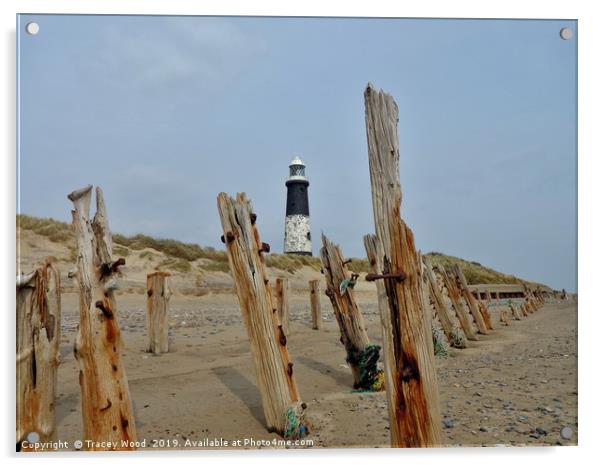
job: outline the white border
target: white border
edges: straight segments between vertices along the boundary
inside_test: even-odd
[[[2,95],[3,108],[0,140],[4,143],[2,174],[3,227],[0,231],[4,266],[0,268],[2,292],[5,304],[2,308],[4,336],[2,366],[4,374],[2,388],[6,421],[2,426],[3,452],[9,456],[14,450],[14,319],[11,313],[14,308],[15,196],[15,13],[162,14],[308,16],[455,17],[500,18],[551,18],[578,19],[579,53],[579,268],[579,298],[581,315],[579,321],[579,448],[515,449],[465,449],[430,451],[375,451],[343,450],[313,451],[304,454],[291,452],[205,453],[178,455],[177,461],[214,463],[218,460],[241,461],[250,464],[305,464],[318,458],[333,461],[336,457],[348,464],[383,463],[413,461],[435,463],[450,462],[465,465],[487,462],[489,466],[525,459],[531,463],[544,461],[548,464],[566,464],[567,460],[585,460],[596,455],[601,416],[598,392],[602,352],[599,348],[602,304],[593,294],[599,286],[600,228],[598,199],[602,199],[600,188],[600,135],[602,131],[600,88],[602,81],[600,66],[601,22],[596,13],[596,1],[478,1],[472,0],[404,2],[364,1],[351,0],[343,1],[310,0],[285,2],[261,0],[212,1],[158,0],[56,0],[51,2],[39,0],[2,0],[0,4],[2,31]],[[169,459],[169,455],[120,455],[110,455],[111,459],[159,463]],[[69,459],[45,455],[44,461],[81,461],[82,457]],[[107,455],[86,455],[86,461],[107,460]],[[20,463],[32,461],[19,458]]]

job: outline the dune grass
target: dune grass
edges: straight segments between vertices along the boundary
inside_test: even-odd
[[[470,261],[436,252],[431,252],[425,255],[430,261],[432,265],[441,265],[446,269],[454,265],[458,265],[465,276],[468,284],[515,284],[530,283],[526,281],[509,274],[505,274],[483,266],[479,262]]]
[[[153,259],[153,253],[145,250],[152,249],[167,256],[157,267],[166,268],[184,273],[190,272],[192,268],[191,262],[201,259],[209,260],[197,266],[201,270],[208,272],[213,271],[229,272],[228,258],[225,250],[217,250],[211,247],[202,247],[197,244],[183,242],[171,239],[161,239],[142,234],[127,236],[113,233],[114,253],[118,256],[125,257],[133,251],[141,251],[139,257]],[[458,263],[469,284],[485,283],[508,284],[530,283],[511,275],[501,273],[480,264],[437,252],[431,252],[426,255],[434,265],[442,264],[445,268]],[[17,216],[17,226],[22,229],[29,230],[46,237],[53,242],[66,244],[74,256],[74,236],[70,224],[49,218],[39,218],[22,214]],[[293,273],[306,266],[319,271],[321,267],[320,257],[272,253],[264,255],[267,266]],[[354,273],[366,273],[370,271],[369,262],[364,258],[353,258],[347,267]]]

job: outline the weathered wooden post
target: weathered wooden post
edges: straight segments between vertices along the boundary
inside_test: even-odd
[[[290,336],[290,323],[289,300],[290,284],[288,278],[277,278],[275,284],[276,303],[276,307],[280,322],[285,335]]]
[[[478,337],[472,324],[470,317],[465,308],[462,302],[460,292],[457,287],[455,279],[449,275],[442,265],[438,265],[436,266],[444,285],[447,290],[447,294],[465,335],[468,340],[477,341]]]
[[[40,442],[56,441],[55,402],[59,356],[60,329],[61,317],[60,274],[50,261],[46,261],[45,265],[31,273],[17,277],[16,292],[16,435],[17,452],[34,448],[21,446],[29,433],[37,433]]]
[[[486,326],[489,330],[493,330],[494,328],[492,324],[491,314],[490,313],[486,305],[482,301],[478,301],[477,304]]]
[[[268,430],[276,432],[287,438],[295,438],[303,436],[307,431],[304,418],[306,405],[300,401],[293,370],[293,364],[289,358],[286,336],[282,328],[273,300],[265,265],[264,252],[269,252],[269,245],[261,242],[259,232],[256,226],[256,216],[252,211],[251,204],[244,193],[239,193],[235,200],[223,192],[217,196],[217,203],[224,234],[222,238],[225,243],[229,262],[250,344],[259,389]]]
[[[441,326],[451,346],[458,348],[466,348],[466,338],[462,330],[455,326],[450,316],[445,302],[442,295],[430,262],[427,257],[423,257],[423,261],[425,266],[424,270],[428,283],[430,298],[434,305]]]
[[[148,338],[149,338],[147,351],[156,354],[167,353],[169,350],[168,339],[169,321],[168,323],[169,305],[169,301],[172,293],[169,287],[169,272],[157,271],[147,275],[147,322]]]
[[[523,302],[520,307],[520,309],[524,316],[526,317],[530,314],[529,313],[526,306],[526,302]]]
[[[521,314],[520,314],[518,309],[517,308],[514,304],[515,303],[510,302],[509,305],[511,312],[515,320],[522,320]]]
[[[345,347],[347,356],[346,360],[351,370],[354,381],[353,385],[355,389],[380,390],[382,385],[382,376],[377,367],[380,351],[380,346],[371,344],[367,333],[362,315],[357,305],[353,292],[353,288],[358,277],[356,274],[349,275],[340,248],[322,234],[322,247],[320,251],[322,266],[326,282],[326,294],[329,298],[333,307],[334,314],[340,329],[340,341]]]
[[[125,259],[112,260],[112,242],[102,190],[96,187],[96,214],[91,222],[89,216],[92,186],[70,193],[68,197],[74,204],[72,216],[76,242],[77,266],[77,276],[80,292],[80,321],[74,347],[74,353],[80,367],[79,379],[81,391],[84,439],[101,442],[111,442],[111,446],[93,445],[90,450],[135,450],[136,432],[128,383],[121,355],[122,345],[116,302],[114,297],[115,279],[120,267],[125,264]]]
[[[312,325],[312,329],[317,330],[321,329],[321,323],[322,319],[321,314],[321,308],[319,290],[319,280],[309,280],[310,300],[311,309]]]
[[[500,321],[503,325],[508,326],[509,324],[508,314],[508,310],[506,309],[502,309],[500,312]]]
[[[368,85],[364,94],[372,197],[376,235],[382,255],[382,269],[372,274],[372,279],[383,280],[388,301],[379,300],[379,304],[387,306],[380,312],[388,315],[387,321],[391,324],[390,330],[385,329],[384,346],[387,396],[389,407],[391,442],[393,447],[412,447],[437,446],[441,444],[441,418],[439,405],[438,386],[435,369],[431,329],[425,317],[425,304],[421,293],[422,265],[414,244],[413,233],[400,217],[401,199],[401,189],[399,175],[399,145],[397,129],[398,107],[391,96]]]
[[[475,299],[470,291],[465,277],[459,265],[456,264],[451,267],[451,272],[454,276],[458,288],[466,301],[468,308],[473,317],[479,333],[488,335],[489,331]]]

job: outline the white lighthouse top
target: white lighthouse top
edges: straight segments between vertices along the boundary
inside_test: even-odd
[[[306,180],[305,173],[305,165],[299,157],[295,155],[291,161],[289,165],[289,180]]]

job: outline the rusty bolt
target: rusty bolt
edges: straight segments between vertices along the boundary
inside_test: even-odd
[[[394,279],[399,282],[405,280],[406,276],[407,275],[403,272],[400,272],[396,273],[390,273],[382,274],[370,273],[365,276],[366,280],[370,282],[380,279]]]
[[[279,333],[279,341],[282,346],[286,346],[287,342],[287,340],[283,330],[282,325],[278,325]]]
[[[95,307],[99,309],[107,319],[113,319],[113,314],[111,310],[107,307],[105,305],[103,301],[98,301],[95,303]]]
[[[267,243],[262,242],[261,245],[261,247],[258,252],[261,253],[266,252],[264,253],[269,253],[270,251],[270,245]]]
[[[343,260],[343,265],[346,265],[352,262],[352,261],[351,257],[350,259],[348,259],[344,261]]]
[[[229,243],[234,242],[235,238],[234,234],[230,231],[229,230],[226,234],[226,236],[222,235],[220,238],[221,242],[225,244],[227,239],[228,244]]]

